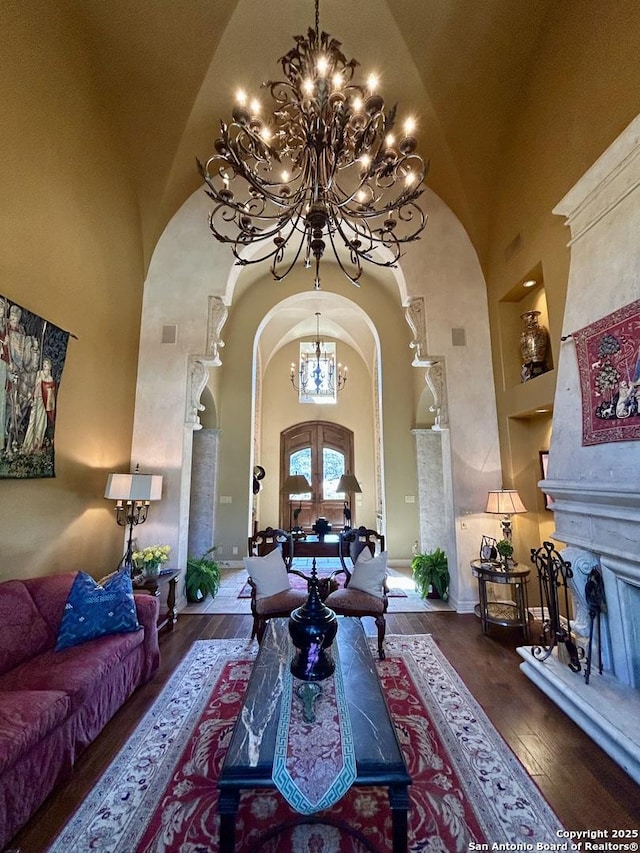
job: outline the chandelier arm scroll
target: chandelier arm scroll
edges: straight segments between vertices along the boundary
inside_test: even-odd
[[[336,247],[334,239],[334,231],[329,231],[329,237],[338,266],[351,283],[360,288],[359,280],[362,274],[362,267],[360,261],[361,255],[351,247],[351,243],[349,243],[339,224],[336,229],[350,249],[350,263],[357,269],[355,274],[350,273],[347,269]]]
[[[274,259],[271,268],[272,275],[275,281],[282,281],[289,273],[295,264],[296,264],[304,246],[307,241],[305,232],[300,237],[298,247],[291,261],[287,263],[286,268],[284,272],[277,272],[277,264],[282,262],[284,259],[285,244],[280,247],[280,253],[278,257]]]

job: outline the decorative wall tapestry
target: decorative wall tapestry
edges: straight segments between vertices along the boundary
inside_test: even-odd
[[[54,478],[54,437],[58,389],[65,361],[69,333],[61,329],[0,295],[0,478]]]
[[[640,439],[640,299],[572,334],[576,345],[582,396],[583,434],[582,444],[587,445]]]

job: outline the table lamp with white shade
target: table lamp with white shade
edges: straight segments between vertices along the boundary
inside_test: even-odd
[[[511,515],[528,512],[522,501],[516,489],[502,489],[488,492],[488,497],[485,512],[492,514],[497,514],[501,515],[502,537],[511,543],[512,540],[512,524],[511,519]]]

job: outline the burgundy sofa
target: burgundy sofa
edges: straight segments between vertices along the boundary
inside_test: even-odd
[[[55,787],[70,776],[76,759],[136,688],[152,677],[159,665],[159,653],[157,627],[158,599],[144,594],[135,596],[137,615],[143,630],[100,637],[61,651],[53,651],[68,594],[76,572],[40,578],[0,583],[0,851],[29,819]]]

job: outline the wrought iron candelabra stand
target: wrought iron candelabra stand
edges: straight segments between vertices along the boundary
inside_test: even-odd
[[[545,541],[541,547],[531,550],[531,560],[537,568],[542,609],[542,633],[539,645],[533,647],[531,651],[536,660],[545,661],[552,653],[553,649],[557,647],[559,651],[563,645],[568,657],[568,666],[573,671],[578,673],[581,669],[580,659],[584,653],[582,649],[578,649],[573,639],[571,629],[569,598],[567,580],[573,577],[570,563],[564,560],[551,542]],[[565,618],[563,623],[560,604],[561,599],[564,605]]]
[[[149,507],[149,501],[128,501],[124,502],[118,499],[116,507],[116,521],[119,527],[128,527],[128,535],[126,552],[121,561],[118,568],[126,567],[132,575],[134,574],[133,559],[133,533],[134,527],[144,523],[147,519]]]

